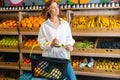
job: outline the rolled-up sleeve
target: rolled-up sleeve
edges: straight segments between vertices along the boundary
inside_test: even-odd
[[[43,26],[42,24],[39,30],[38,38],[38,42],[40,45],[41,49],[46,50],[51,49],[50,43],[46,41],[45,32],[46,32],[44,28],[44,24]]]

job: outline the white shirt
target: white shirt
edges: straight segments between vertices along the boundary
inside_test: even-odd
[[[38,36],[38,43],[40,44],[44,42],[52,42],[53,40],[53,39],[57,38],[59,41],[59,43],[65,46],[65,45],[70,44],[73,46],[75,42],[75,41],[72,37],[71,30],[69,25],[68,22],[60,18],[60,25],[56,28],[50,20],[50,19],[47,20],[43,23],[41,25]],[[58,48],[51,48],[50,45],[51,44],[47,45],[40,45],[40,47],[44,50],[42,54],[44,56],[53,57],[49,55],[51,54],[49,53],[54,52],[51,50],[56,50],[57,53],[59,51]],[[67,55],[66,58],[69,59],[70,57],[70,55]],[[69,53],[65,50],[61,51],[64,52],[62,51],[67,52],[64,54],[68,53],[67,54]]]

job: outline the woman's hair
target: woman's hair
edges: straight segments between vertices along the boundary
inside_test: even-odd
[[[48,0],[50,1],[46,2],[44,9],[42,11],[42,17],[43,15],[45,19],[51,18],[50,17],[50,12],[49,14],[50,5],[54,2],[55,2],[59,5],[57,1],[55,0]],[[60,11],[60,8],[59,9]],[[59,14],[60,16],[60,13]]]

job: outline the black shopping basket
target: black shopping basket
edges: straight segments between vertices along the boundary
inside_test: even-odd
[[[29,56],[31,57],[31,63],[32,73],[32,77],[41,78],[52,80],[64,80],[66,73],[66,71],[69,60],[65,59],[55,58],[48,57],[44,57],[37,55],[33,55]]]
[[[53,80],[64,80],[67,66],[68,62],[68,60],[64,59],[52,58],[48,57],[44,57],[36,55],[32,55],[31,57],[32,67],[32,75],[33,77],[42,78]]]

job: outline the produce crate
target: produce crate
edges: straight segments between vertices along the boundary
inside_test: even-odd
[[[90,39],[83,39],[85,40],[80,40],[76,41],[76,44],[75,42],[73,52],[87,53],[95,53],[95,42],[97,41]]]
[[[20,31],[23,32],[39,32],[39,28],[26,28],[20,27]]]
[[[34,25],[37,24],[38,24],[38,19],[40,22],[40,17],[41,15],[40,14],[42,13],[38,12],[31,12],[29,13],[25,12],[21,12],[19,13],[20,17],[19,15],[20,21],[19,19],[20,23],[20,32],[23,33],[29,33],[33,32],[33,34],[37,32],[38,35],[40,25],[39,23],[39,27],[33,27],[33,22],[34,24]],[[22,25],[23,23],[26,24],[26,25],[24,28]],[[26,23],[25,19],[29,22],[30,23]],[[30,18],[28,17],[32,17],[32,21]],[[37,22],[35,18],[35,16],[37,18]],[[32,22],[30,22],[31,20]],[[33,17],[34,17],[34,18],[33,19]],[[23,22],[22,21],[23,19]],[[41,21],[42,21],[42,20],[41,19]],[[31,24],[31,25],[30,26],[30,24]]]
[[[75,67],[74,69],[75,71],[86,72],[93,72],[94,70],[94,68],[83,68]]]
[[[1,78],[0,76],[0,80],[16,80],[18,79],[10,78]]]
[[[7,54],[3,56],[3,58],[0,60],[0,65],[5,65],[5,66],[19,66],[19,58],[16,57],[16,56],[11,54],[11,57],[10,54]],[[14,56],[14,59],[13,59],[13,56]],[[12,58],[11,58],[12,57]]]
[[[0,49],[12,49],[10,50],[14,49],[12,50],[18,50],[18,45],[16,46],[6,46],[0,45]]]
[[[25,58],[19,63],[21,63],[21,67],[25,67],[30,68],[31,67],[31,63],[27,64],[24,63],[25,59]]]
[[[113,38],[98,38],[95,43],[95,49],[96,47],[95,52],[97,53],[110,54],[108,53],[113,54],[120,54],[120,49],[120,48],[119,43],[114,43],[114,42],[118,42],[119,41],[120,42],[119,40],[120,40],[120,39],[118,39],[117,40]],[[104,42],[104,44],[102,44],[103,47],[107,45],[107,47],[111,46],[112,43],[105,44],[107,41],[112,42],[113,42],[115,48],[116,47],[118,47],[119,49],[107,48],[97,48],[97,47],[100,41],[101,43]],[[117,46],[115,46],[115,45],[116,45]]]
[[[32,55],[31,57],[32,65],[32,76],[35,77],[43,78],[47,79],[58,80],[63,80],[65,77],[66,70],[67,66],[68,60],[64,59],[52,58],[48,57],[44,57]]]
[[[30,46],[28,45],[27,47],[25,43],[28,42],[29,42],[29,40],[36,40],[37,37],[32,37],[34,36],[30,37],[26,36],[27,37],[23,38],[23,42],[20,44],[20,48],[23,50],[31,50],[34,45],[36,45],[38,46],[34,46],[36,47],[32,50],[35,50],[42,51],[42,50],[39,45],[37,45],[38,43],[35,44]],[[34,42],[31,41],[31,42],[27,44],[30,44]],[[37,41],[35,41],[35,42],[36,42]]]
[[[74,47],[73,52],[86,53],[95,53],[95,49],[93,48],[75,48]]]
[[[94,33],[92,32],[101,33],[119,33],[120,29],[119,24],[119,20],[120,16],[118,15],[114,16],[110,15],[108,16],[104,15],[100,16],[76,16],[77,13],[73,13],[73,16],[71,16],[71,31],[75,33],[75,32],[78,33],[82,32],[83,33],[87,33],[85,32],[90,33]],[[104,20],[104,22],[105,24],[106,19],[106,17],[108,21],[109,20],[109,25],[110,26],[107,25],[103,25],[103,24],[103,23],[99,24],[101,23],[98,23],[99,20]],[[97,21],[94,21],[94,26],[91,26],[91,23],[93,19]],[[113,20],[117,22],[113,23],[112,22],[114,21]],[[111,26],[110,24],[112,24],[113,24]],[[101,25],[101,24],[102,24],[102,27]],[[118,25],[115,25],[116,24]]]
[[[8,32],[18,32],[18,28],[0,28],[0,33],[6,32],[10,31]]]

